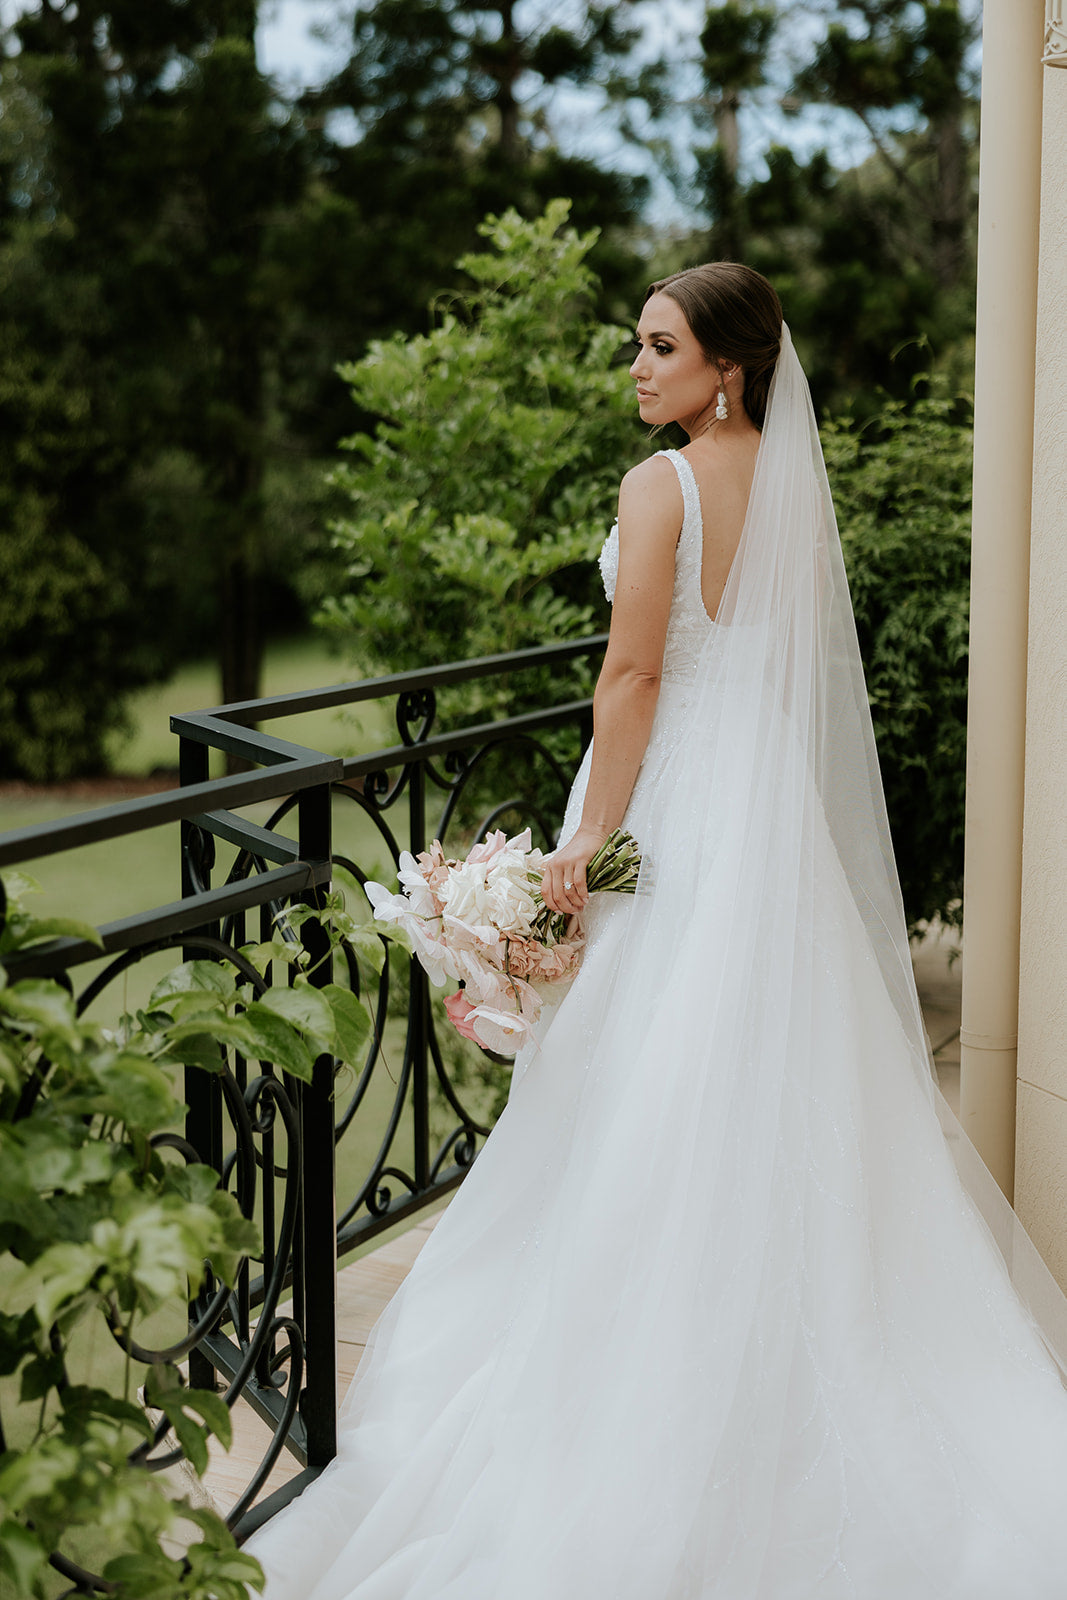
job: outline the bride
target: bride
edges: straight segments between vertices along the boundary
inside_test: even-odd
[[[379,1324],[345,1403],[339,1454],[313,1486],[249,1542],[268,1572],[267,1600],[1034,1600],[1067,1597],[1067,1403],[1062,1382],[1064,1300],[935,1088],[915,992],[839,541],[805,380],[770,284],[738,264],[710,263],[653,284],[639,322],[632,373],[643,420],[680,423],[691,441],[629,472],[601,562],[614,620],[595,702],[595,731],[544,886],[550,906],[583,915],[588,941],[582,969],[516,1076],[503,1118]],[[644,860],[637,896],[586,896],[584,867],[608,830],[623,821],[639,841]]]

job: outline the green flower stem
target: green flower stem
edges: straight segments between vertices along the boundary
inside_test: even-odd
[[[590,893],[610,892],[633,894],[636,888],[641,860],[639,847],[631,834],[617,828],[611,832],[591,858],[586,869],[586,886]],[[531,935],[545,944],[562,939],[570,914],[549,912],[537,887],[533,893],[541,908],[532,925]]]

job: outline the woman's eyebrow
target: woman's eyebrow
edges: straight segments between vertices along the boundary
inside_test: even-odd
[[[676,336],[668,331],[661,331],[657,332],[651,332],[646,336],[649,341],[668,339],[672,339]],[[635,338],[639,339],[642,337],[639,331],[635,333]]]

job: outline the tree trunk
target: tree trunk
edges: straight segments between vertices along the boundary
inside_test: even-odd
[[[957,107],[941,119],[933,130],[936,166],[936,207],[932,227],[932,237],[934,268],[938,282],[944,288],[952,288],[959,282],[966,260],[967,174],[966,151],[961,119],[962,107]]]
[[[260,567],[264,511],[262,440],[264,404],[264,369],[258,329],[251,320],[244,328],[232,330],[223,350],[223,394],[236,422],[220,432],[215,476],[220,528],[224,544],[220,599],[220,673],[223,704],[260,698],[264,640],[263,636]],[[229,771],[244,770],[249,763],[231,757],[227,763]]]
[[[735,90],[723,89],[714,112],[718,158],[715,204],[716,218],[712,232],[713,249],[720,259],[739,260],[744,252],[740,211],[741,199],[739,180],[739,121],[740,94]]]
[[[259,698],[261,689],[263,638],[259,576],[245,549],[237,549],[226,562],[221,582],[220,667],[222,702],[226,704]]]
[[[515,85],[522,69],[521,52],[514,25],[513,0],[500,0],[501,32],[501,51],[497,71],[497,92],[495,98],[500,121],[499,136],[499,152],[508,164],[517,164],[522,154],[519,123],[519,108],[515,93]]]

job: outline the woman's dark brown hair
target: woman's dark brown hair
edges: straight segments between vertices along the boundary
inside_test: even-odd
[[[703,264],[671,275],[650,285],[645,298],[663,292],[676,301],[709,361],[735,363],[744,370],[743,404],[747,413],[758,429],[763,426],[771,380],[779,352],[783,315],[776,291],[761,274],[739,263],[724,261]]]

